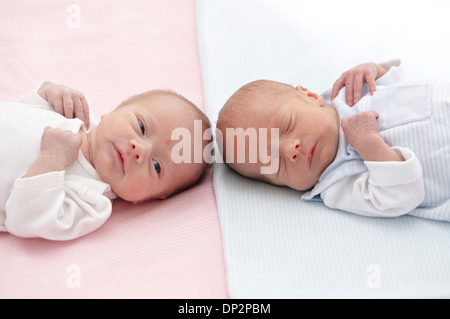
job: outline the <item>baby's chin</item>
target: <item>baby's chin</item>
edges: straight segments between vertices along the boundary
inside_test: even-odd
[[[161,197],[151,196],[144,198],[138,198],[125,196],[121,196],[118,194],[116,194],[118,197],[119,198],[134,205],[142,204],[142,203],[153,200],[158,199],[164,199]]]
[[[290,188],[294,190],[301,191],[306,191],[311,189],[316,184],[318,180],[313,180],[315,181],[306,184],[304,183],[298,183],[292,182],[284,183],[280,181],[274,180],[269,177],[266,175],[260,175],[255,178],[256,177],[250,177],[252,178],[271,185]]]
[[[290,183],[287,183],[286,187],[288,187],[295,190],[303,192],[312,189],[318,181],[318,178],[315,178],[311,179],[311,177],[308,181],[304,180],[303,180],[300,182],[294,181]]]
[[[313,185],[303,186],[296,186],[290,187],[292,186],[286,186],[297,191],[301,191],[302,192],[307,191],[313,188],[316,183],[311,184]]]
[[[124,201],[134,204],[140,204],[147,201],[155,199],[157,199],[157,196],[153,195],[154,196],[148,195],[147,197],[145,193],[138,194],[135,192],[131,192],[122,186],[116,187],[114,186],[116,185],[110,185],[112,190],[117,197],[118,198]]]

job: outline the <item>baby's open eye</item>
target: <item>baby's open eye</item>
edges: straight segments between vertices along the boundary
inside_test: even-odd
[[[153,164],[156,172],[159,174],[160,174],[161,170],[160,164],[154,160],[153,159]]]
[[[144,133],[145,135],[145,127],[141,121],[139,120],[138,119],[138,124],[140,129],[143,135]]]

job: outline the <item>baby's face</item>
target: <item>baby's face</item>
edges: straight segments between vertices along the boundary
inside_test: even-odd
[[[188,128],[193,136],[194,117],[183,102],[174,97],[165,95],[158,95],[150,98],[151,107],[145,106],[138,102],[121,106],[103,117],[101,122],[91,133],[91,157],[92,163],[102,180],[111,185],[112,189],[118,197],[131,202],[139,202],[147,199],[164,198],[179,187],[188,183],[195,176],[194,172],[198,172],[198,164],[181,163],[177,164],[172,161],[171,154],[172,148],[178,141],[171,141],[172,131],[176,128]]]
[[[251,125],[256,128],[268,128],[268,133],[273,128],[279,129],[279,166],[275,173],[263,175],[260,171],[261,163],[253,164],[245,164],[240,168],[241,174],[261,180],[275,185],[284,186],[303,191],[313,187],[325,169],[334,159],[337,149],[340,123],[338,116],[335,110],[324,105],[321,97],[302,88],[297,88],[298,95],[289,97],[280,105],[266,103],[256,105],[252,113],[257,114]],[[271,136],[269,139],[267,154],[271,154]],[[249,151],[247,142],[245,151]],[[298,96],[303,95],[303,99]],[[243,164],[233,164],[234,166]]]

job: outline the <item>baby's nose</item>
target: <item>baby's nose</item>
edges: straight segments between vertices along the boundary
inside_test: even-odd
[[[299,139],[290,139],[281,144],[281,152],[293,162],[296,162],[300,153],[301,149],[301,144]]]
[[[131,144],[132,154],[137,163],[141,163],[145,161],[149,157],[151,153],[153,148],[150,142],[142,142],[134,140],[133,140],[129,143]]]

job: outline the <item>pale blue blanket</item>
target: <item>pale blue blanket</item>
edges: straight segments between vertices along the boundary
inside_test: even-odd
[[[407,216],[391,219],[361,217],[353,214],[329,209],[321,203],[302,202],[297,191],[272,186],[244,178],[231,171],[225,164],[216,164],[214,170],[214,184],[221,224],[229,293],[232,298],[450,298],[450,223]],[[305,87],[318,94],[329,88],[342,72],[357,64],[370,61],[381,62],[400,57],[412,77],[436,77],[450,81],[450,47],[442,45],[450,36],[450,24],[446,18],[448,7],[447,1],[430,1],[425,5],[407,1],[378,1],[367,9],[363,1],[241,0],[197,0],[197,20],[200,60],[202,69],[207,112],[214,124],[220,109],[232,93],[245,83],[262,78],[276,80]],[[376,23],[372,17],[383,17],[383,23]],[[418,23],[430,15],[433,19]],[[439,36],[430,38],[431,33]],[[349,8],[357,8],[349,13]]]

